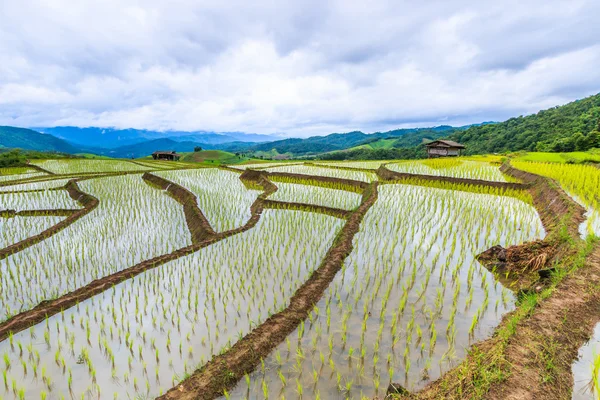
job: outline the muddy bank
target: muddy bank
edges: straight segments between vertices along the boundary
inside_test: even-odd
[[[85,208],[78,210],[69,210],[69,214],[66,219],[37,235],[28,238],[0,250],[0,260],[24,249],[40,242],[64,229],[96,208],[99,203],[98,199],[88,194],[81,191],[75,180],[71,180],[64,186],[71,198],[81,204]],[[53,211],[60,212],[65,210],[55,210]],[[52,212],[52,210],[47,211]]]
[[[569,235],[574,238],[579,238],[579,226],[584,220],[585,209],[573,200],[561,189],[559,184],[550,179],[516,169],[509,164],[505,163],[500,169],[503,172],[520,180],[530,187],[528,189],[531,194],[533,199],[535,208],[537,209],[545,229],[549,236],[554,236],[558,234],[556,229],[564,218],[568,217],[570,219],[566,223]]]
[[[303,285],[295,293],[286,309],[273,315],[225,352],[215,357],[180,384],[158,399],[213,399],[222,395],[224,390],[235,386],[244,375],[251,372],[260,364],[260,360],[265,357],[294,330],[307,316],[341,268],[345,259],[353,249],[352,239],[358,231],[363,217],[377,199],[377,182],[368,185],[360,206],[350,214],[347,221],[319,267]],[[257,175],[253,171],[249,174]]]
[[[39,216],[70,216],[75,213],[79,211],[75,209],[41,209],[39,210],[25,210],[21,211],[11,210],[6,210],[0,211],[0,217],[8,218],[18,216],[30,217]]]
[[[142,179],[147,182],[166,191],[178,202],[183,206],[186,222],[192,238],[192,243],[199,243],[207,239],[214,237],[216,233],[198,206],[197,197],[188,190],[181,186],[168,180],[147,172],[142,175]]]
[[[50,175],[56,175],[56,174],[37,165],[27,162],[27,167]]]
[[[217,233],[210,238],[175,251],[171,253],[147,260],[108,276],[92,281],[87,285],[53,300],[46,301],[31,309],[20,313],[1,323],[0,324],[0,341],[7,339],[10,333],[17,333],[41,322],[51,316],[71,307],[124,281],[132,278],[150,269],[155,268],[176,259],[195,252],[204,247],[208,246],[226,238],[253,228],[258,222],[264,208],[263,204],[264,198],[274,190],[272,185],[262,179],[257,183],[264,184],[265,190],[253,204],[251,208],[252,216],[244,226],[225,232]],[[90,205],[90,198],[85,202]]]
[[[351,211],[330,207],[310,204],[306,203],[290,202],[285,202],[273,200],[264,200],[264,207],[268,209],[273,209],[296,210],[302,211],[319,213],[335,217],[344,219],[348,217]]]
[[[553,294],[538,307],[530,318],[526,319],[519,324],[505,351],[506,362],[510,365],[510,374],[506,380],[492,385],[486,399],[570,399],[573,383],[571,368],[573,361],[577,358],[579,348],[588,341],[598,320],[598,310],[600,310],[600,247],[587,259],[586,265],[559,284]]]
[[[277,177],[288,178],[300,181],[314,181],[332,184],[338,184],[355,187],[362,191],[366,189],[369,185],[369,183],[365,182],[346,179],[340,178],[328,177],[311,175],[307,175],[292,173],[277,172],[261,171],[257,171],[260,172],[265,173],[267,177]]]
[[[518,190],[526,189],[529,185],[528,183],[523,183],[502,182],[479,180],[441,176],[412,174],[395,172],[388,169],[383,164],[375,171],[380,179],[384,181],[395,180],[412,179],[417,178],[422,180],[437,181],[441,181],[451,183],[484,186]]]

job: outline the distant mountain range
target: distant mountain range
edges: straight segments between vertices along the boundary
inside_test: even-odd
[[[157,150],[174,150],[180,152],[192,152],[197,145],[207,150],[220,150],[270,155],[283,154],[302,156],[348,153],[348,157],[366,157],[365,151],[372,151],[371,156],[418,156],[423,152],[420,143],[441,138],[448,138],[467,145],[467,154],[478,154],[522,150],[535,151],[564,151],[584,150],[600,146],[600,94],[589,97],[523,117],[512,118],[500,123],[485,123],[460,127],[442,126],[430,128],[400,129],[369,134],[357,131],[304,138],[293,138],[281,139],[276,136],[230,132],[221,133],[201,131],[190,132],[174,131],[163,132],[131,129],[59,127],[49,128],[29,129],[4,126],[0,127],[0,147],[71,153],[90,153],[118,158],[136,158],[146,156]],[[408,153],[401,149],[410,149]]]
[[[70,153],[78,153],[80,149],[66,141],[49,134],[45,134],[29,129],[7,126],[0,126],[0,147],[11,148],[18,148],[30,150],[47,151]]]
[[[89,148],[102,148],[111,149],[123,146],[144,142],[150,140],[169,138],[175,141],[182,142],[193,142],[209,144],[219,144],[239,141],[240,142],[252,142],[257,143],[271,141],[281,138],[275,135],[266,135],[238,132],[224,132],[220,133],[207,131],[163,131],[165,132],[147,130],[104,128],[91,127],[83,128],[66,126],[64,127],[49,127],[31,128],[40,132],[50,134],[80,147]]]
[[[358,131],[347,133],[337,133],[324,136],[316,136],[304,139],[294,138],[273,141],[271,136],[233,132],[226,133],[202,132],[167,132],[170,136],[164,137],[165,133],[150,131],[129,129],[125,130],[94,128],[77,128],[71,127],[39,128],[43,133],[30,129],[9,127],[1,127],[0,146],[28,149],[73,153],[89,153],[117,158],[137,158],[146,156],[157,150],[174,150],[180,152],[191,152],[198,146],[208,150],[218,149],[233,152],[253,152],[289,153],[299,156],[346,149],[382,139],[397,138],[397,146],[414,146],[425,140],[431,140],[451,133],[458,129],[447,125],[434,128],[422,129],[404,129],[368,134]],[[272,140],[265,143],[265,139]]]

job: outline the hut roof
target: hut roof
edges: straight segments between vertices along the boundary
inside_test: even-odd
[[[428,147],[436,146],[441,147],[446,147],[461,148],[465,149],[465,146],[456,142],[449,140],[436,140],[432,142],[425,145]]]

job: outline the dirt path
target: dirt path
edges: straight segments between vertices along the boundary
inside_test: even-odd
[[[347,221],[319,267],[303,285],[295,293],[286,309],[273,315],[225,352],[215,357],[180,384],[158,399],[213,399],[222,395],[224,390],[235,386],[244,375],[254,370],[262,358],[266,356],[307,318],[309,313],[321,297],[342,266],[344,261],[353,249],[352,241],[354,236],[358,231],[363,217],[377,199],[377,182],[369,185],[365,191],[360,206],[350,214]],[[252,172],[247,175],[257,175]]]

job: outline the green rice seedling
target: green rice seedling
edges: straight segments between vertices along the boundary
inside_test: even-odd
[[[544,232],[537,214],[531,205],[513,197],[414,186],[385,184],[379,187],[379,198],[366,216],[354,241],[354,250],[318,305],[324,318],[309,318],[300,344],[293,341],[291,352],[301,348],[313,348],[316,332],[327,332],[328,340],[321,342],[328,357],[330,374],[318,375],[318,381],[305,388],[304,394],[312,398],[318,393],[332,393],[333,388],[343,393],[345,381],[361,379],[362,395],[374,397],[376,376],[390,375],[389,371],[402,370],[409,387],[418,388],[424,386],[423,375],[428,377],[433,365],[439,365],[440,374],[451,367],[450,359],[464,357],[469,344],[484,337],[477,328],[469,336],[469,326],[461,322],[474,319],[477,312],[478,326],[484,323],[488,326],[498,323],[502,314],[513,307],[514,298],[499,285],[490,285],[489,272],[476,262],[475,255],[498,243],[504,246],[536,238]],[[305,361],[301,365],[283,360],[281,369],[290,373],[285,375],[287,380],[313,375],[320,341],[315,351],[304,353]],[[277,373],[267,371],[264,379],[272,392],[294,398],[295,392],[282,385]],[[260,395],[260,377],[251,384],[250,395]],[[449,348],[438,346],[438,334],[445,331]],[[476,310],[462,309],[471,291],[471,302],[481,307]],[[506,305],[499,305],[497,313],[488,304],[505,297]],[[278,365],[275,350],[269,362]],[[513,229],[515,220],[519,220],[521,229]],[[382,357],[379,349],[392,350]],[[444,279],[430,279],[434,272]],[[347,362],[356,357],[359,363]],[[244,396],[241,392],[234,391],[234,395]],[[298,338],[298,332],[294,332],[292,338]],[[286,349],[285,343],[278,350]],[[420,349],[413,352],[413,345]]]

